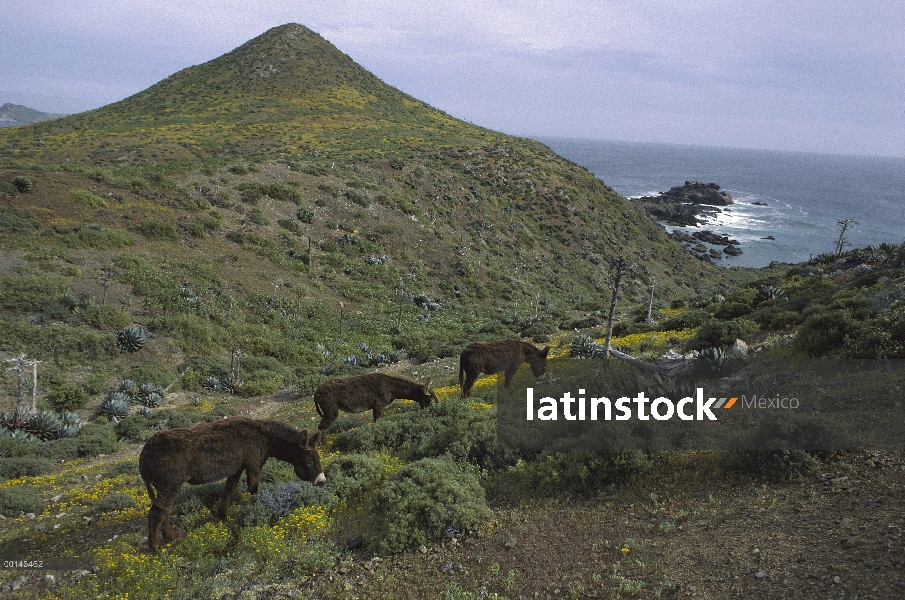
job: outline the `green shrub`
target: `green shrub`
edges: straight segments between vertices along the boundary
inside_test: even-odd
[[[72,439],[76,440],[78,455],[82,457],[94,457],[100,454],[111,454],[119,449],[119,444],[115,441],[110,439],[109,437],[96,435],[88,436],[80,435]]]
[[[798,480],[817,471],[820,465],[820,460],[805,451],[797,448],[786,450],[739,450],[727,452],[720,457],[721,468],[762,479],[767,479],[775,481],[783,481]]]
[[[353,428],[339,433],[334,440],[334,447],[344,452],[370,452],[385,449],[401,454],[411,460],[418,457],[435,457],[444,454],[479,465],[488,469],[501,467],[514,461],[514,457],[497,443],[495,411],[476,411],[471,409],[466,401],[459,399],[448,399],[423,409],[416,404],[403,405],[373,423]]]
[[[284,379],[282,374],[266,370],[260,370],[249,375],[241,392],[244,397],[253,397],[269,395],[279,390],[284,385]]]
[[[0,276],[0,308],[7,310],[21,312],[36,312],[41,311],[48,300],[62,295],[69,291],[69,282],[65,278],[53,275],[39,276],[25,275],[27,276]]]
[[[0,481],[25,476],[32,476],[41,474],[50,470],[53,466],[54,462],[46,458],[31,456],[22,456],[11,458],[0,458]]]
[[[12,488],[0,488],[0,514],[9,517],[18,517],[21,513],[38,512],[41,504],[37,493],[30,488],[18,487]]]
[[[32,445],[25,441],[9,437],[0,437],[0,458],[17,457],[28,455]]]
[[[74,203],[87,208],[97,208],[106,206],[106,202],[101,198],[95,195],[86,189],[72,189],[70,192],[70,196]]]
[[[314,213],[310,209],[302,208],[297,211],[296,216],[298,220],[304,223],[308,224],[313,223],[314,217]]]
[[[707,311],[697,310],[690,310],[674,317],[662,320],[656,326],[657,330],[662,331],[667,331],[680,330],[688,328],[699,327],[711,319]]]
[[[686,343],[686,349],[692,350],[699,350],[711,347],[720,348],[728,348],[739,338],[745,336],[745,329],[743,325],[737,322],[713,320],[701,327],[696,335]]]
[[[279,226],[297,235],[302,234],[301,230],[295,221],[288,219],[280,219],[276,222]]]
[[[275,515],[261,502],[259,498],[255,498],[252,502],[242,507],[239,514],[238,523],[241,527],[268,527],[275,521]]]
[[[5,233],[25,235],[30,234],[41,227],[40,223],[32,212],[26,209],[14,208],[9,208],[4,206],[0,206],[0,231]]]
[[[809,356],[814,357],[828,355],[840,350],[845,343],[847,338],[856,337],[860,334],[861,325],[853,319],[849,311],[844,309],[823,311],[810,315],[800,327],[795,339],[794,346]]]
[[[384,479],[384,470],[380,461],[364,454],[342,454],[332,461],[324,470],[327,481],[327,488],[343,500],[347,500],[376,487]]]
[[[714,312],[714,317],[724,320],[729,320],[752,313],[752,309],[749,304],[738,302],[729,302],[727,301],[720,304]]]
[[[92,373],[85,377],[84,388],[89,395],[95,395],[106,391],[107,387],[108,377],[102,373]]]
[[[846,358],[870,358],[898,359],[905,358],[905,304],[900,303],[882,311],[873,319],[861,325],[855,335],[845,340],[841,355]]]
[[[105,304],[103,305],[91,305],[85,311],[85,320],[88,324],[100,329],[116,330],[124,328],[131,323],[131,317],[125,310],[117,306]]]
[[[545,494],[594,492],[611,484],[623,484],[650,468],[650,461],[645,453],[640,451],[574,451],[572,452],[547,454],[530,461],[519,461],[509,469],[507,477],[527,484],[530,489]]]
[[[247,213],[248,220],[253,223],[260,226],[265,226],[270,223],[270,219],[259,209],[255,208]]]
[[[398,553],[439,541],[449,533],[475,528],[491,516],[475,470],[463,468],[448,457],[422,459],[404,466],[375,491],[368,509],[369,517],[365,526],[374,541],[373,547],[377,553]]]
[[[64,460],[72,460],[85,455],[79,453],[79,443],[78,436],[75,437],[47,441],[40,444],[31,445],[30,454],[34,456],[51,459],[55,461]]]
[[[140,440],[143,433],[147,431],[156,421],[142,415],[134,414],[125,417],[118,422],[115,427],[117,438],[125,440]]]
[[[135,500],[129,494],[123,493],[114,493],[100,499],[93,507],[95,509],[100,512],[105,512],[121,510],[134,506]]]
[[[136,226],[137,230],[149,239],[158,240],[173,240],[177,239],[177,231],[175,225],[156,216],[150,216],[141,220]]]
[[[63,384],[53,391],[50,398],[51,405],[58,411],[65,410],[73,411],[84,408],[88,401],[89,397],[85,389],[79,386],[70,384]]]

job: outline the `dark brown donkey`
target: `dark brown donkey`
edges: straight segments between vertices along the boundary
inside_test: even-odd
[[[464,348],[460,356],[459,382],[462,390],[462,397],[466,398],[470,396],[472,388],[480,373],[493,374],[501,371],[505,371],[505,387],[508,388],[512,379],[518,368],[523,362],[528,362],[535,377],[540,377],[545,373],[547,356],[549,352],[549,346],[539,349],[529,343],[516,340],[499,340],[488,342],[475,342],[468,345]]]
[[[368,374],[326,381],[318,387],[314,395],[315,408],[322,418],[318,428],[320,432],[325,432],[336,420],[340,410],[355,413],[371,410],[375,421],[384,414],[386,408],[394,399],[408,399],[417,401],[423,409],[439,399],[430,387],[430,381],[424,384],[381,373]]]
[[[326,481],[320,465],[319,455],[316,448],[320,433],[309,436],[308,432],[274,421],[255,420],[247,417],[232,417],[191,427],[166,430],[155,433],[146,443],[140,455],[139,464],[140,472],[152,503],[148,518],[149,528],[148,541],[151,551],[156,551],[161,525],[167,542],[177,537],[169,524],[170,511],[183,484],[201,484],[227,478],[223,496],[218,508],[218,518],[223,519],[242,472],[245,471],[248,488],[252,494],[257,494],[260,471],[268,458],[272,457],[292,464],[298,477],[322,486]]]

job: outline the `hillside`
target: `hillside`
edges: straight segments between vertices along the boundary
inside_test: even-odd
[[[48,560],[44,568],[0,571],[0,594],[37,598],[134,597],[348,598],[352,597],[543,598],[902,596],[901,492],[905,485],[901,447],[848,450],[847,421],[800,419],[832,452],[808,451],[769,429],[784,445],[777,451],[662,450],[643,424],[624,450],[538,453],[505,447],[497,437],[497,376],[481,377],[468,400],[458,398],[458,352],[471,341],[521,337],[553,346],[544,386],[563,379],[574,364],[600,364],[598,346],[611,292],[611,261],[621,256],[637,266],[623,280],[614,345],[652,362],[668,350],[702,351],[702,386],[736,383],[753,370],[730,374],[730,347],[752,360],[905,358],[905,245],[888,244],[759,270],[721,269],[696,259],[605,183],[536,142],[468,125],[386,85],[302,25],[285,24],[208,63],[186,69],[140,93],[98,110],[0,132],[0,358],[9,361],[0,384],[0,558]],[[440,401],[426,409],[399,400],[375,423],[369,413],[339,416],[320,455],[327,486],[301,482],[288,463],[268,460],[253,499],[243,478],[222,522],[212,516],[224,483],[183,486],[171,511],[177,538],[156,555],[148,554],[148,495],[138,473],[138,454],[155,433],[236,415],[270,417],[309,432],[319,421],[310,394],[325,379],[376,369],[431,383]],[[827,385],[820,402],[848,409],[863,400],[896,408],[902,373],[866,377],[841,371],[841,383]],[[616,384],[659,394],[692,382],[651,376],[615,360],[603,372]],[[26,404],[32,368],[38,372],[37,415],[22,425],[10,413],[19,391]],[[895,441],[900,421],[875,419]],[[652,283],[656,290],[650,322],[646,318]]]
[[[12,126],[37,122],[59,118],[65,116],[64,114],[49,113],[36,110],[25,106],[6,103],[0,106],[0,127]]]
[[[323,365],[311,351],[312,344],[326,342],[335,360],[358,353],[359,342],[381,350],[404,348],[417,358],[453,355],[467,342],[480,337],[532,335],[541,341],[558,328],[597,324],[609,298],[607,263],[621,255],[639,266],[624,288],[623,309],[644,299],[651,280],[657,280],[658,302],[711,293],[725,278],[725,272],[694,259],[640,211],[586,171],[534,141],[507,136],[459,121],[380,82],[317,34],[298,24],[273,29],[220,58],[182,71],[132,97],[94,111],[0,132],[0,174],[7,209],[1,273],[7,286],[22,278],[46,292],[104,306],[116,319],[87,319],[44,298],[4,304],[17,330],[4,336],[5,351],[48,358],[44,323],[59,322],[75,336],[96,337],[134,321],[151,332],[150,346],[172,372],[196,354],[227,360],[232,348],[241,347],[250,356],[279,359],[287,370],[271,381],[290,383],[299,377],[290,371]],[[27,193],[18,192],[10,183],[19,175],[35,182]],[[84,363],[85,353],[70,351],[67,360]],[[409,298],[422,294],[431,302],[413,303]]]

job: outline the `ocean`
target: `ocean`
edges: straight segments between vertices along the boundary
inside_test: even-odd
[[[899,244],[905,241],[905,158],[872,157],[625,142],[553,138],[539,139],[562,156],[586,168],[614,190],[627,197],[655,195],[690,180],[716,183],[733,196],[734,204],[705,226],[680,228],[689,233],[702,228],[739,240],[743,255],[714,261],[725,266],[763,267],[773,261],[792,263],[808,260],[810,256],[834,251],[840,230],[838,221],[849,218],[859,221],[844,234],[853,248],[887,242]],[[774,240],[762,239],[772,235]]]

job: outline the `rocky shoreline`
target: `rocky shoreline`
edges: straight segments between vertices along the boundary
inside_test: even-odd
[[[721,208],[734,204],[730,193],[721,190],[719,184],[696,181],[685,181],[684,185],[673,187],[657,196],[648,196],[631,199],[643,207],[650,218],[662,225],[670,225],[680,227],[691,226],[695,227],[707,224],[712,218],[722,212]],[[736,256],[742,254],[738,241],[710,231],[696,231],[690,235],[677,230],[670,233],[670,237],[684,245],[686,249],[700,259],[709,262],[722,259],[723,255]],[[714,246],[721,246],[721,249],[706,247],[704,243]]]

